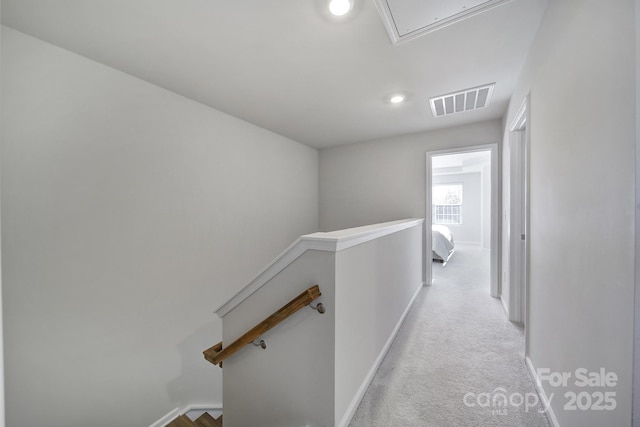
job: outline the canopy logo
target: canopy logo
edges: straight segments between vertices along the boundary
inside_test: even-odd
[[[472,407],[491,408],[493,415],[507,415],[509,407],[516,408],[524,407],[524,411],[528,412],[534,409],[541,413],[547,412],[548,406],[541,406],[541,401],[537,393],[533,392],[525,393],[512,393],[508,394],[506,389],[502,387],[498,387],[491,392],[477,393],[470,392],[465,394],[463,398],[463,403],[468,407]]]

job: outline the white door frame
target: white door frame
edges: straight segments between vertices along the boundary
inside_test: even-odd
[[[427,152],[426,155],[426,198],[425,221],[425,262],[426,266],[425,279],[426,284],[432,284],[432,263],[431,258],[432,236],[431,232],[432,216],[432,157],[450,154],[456,154],[480,151],[490,151],[491,159],[491,181],[490,222],[491,226],[490,245],[490,294],[494,297],[499,297],[500,293],[498,277],[499,265],[499,247],[498,234],[500,225],[499,194],[499,175],[498,144],[489,144],[447,149]]]
[[[509,128],[510,160],[511,164],[510,171],[510,217],[508,222],[509,230],[509,290],[509,320],[525,325],[525,354],[528,354],[528,335],[526,331],[528,323],[529,276],[529,140],[528,112],[529,108],[529,97],[527,96],[515,116]]]
[[[635,261],[634,266],[635,270],[634,291],[635,289],[634,306],[634,349],[633,362],[632,425],[636,427],[640,426],[640,231],[640,215],[637,208],[640,203],[640,0],[635,0],[635,17],[636,37],[635,52],[636,74],[635,78],[636,82],[635,90],[636,112],[636,124],[635,147],[636,151],[635,164],[635,195],[636,201],[635,224]]]

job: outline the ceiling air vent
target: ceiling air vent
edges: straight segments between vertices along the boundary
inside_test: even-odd
[[[495,84],[495,83],[489,84],[453,93],[447,94],[432,98],[430,98],[430,105],[434,117],[439,117],[486,107],[489,103]]]

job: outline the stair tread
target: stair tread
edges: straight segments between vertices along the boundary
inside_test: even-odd
[[[195,425],[198,427],[222,427],[222,423],[221,422],[222,416],[220,416],[218,420],[214,419],[209,413],[205,412],[199,417],[195,420]]]
[[[194,427],[196,426],[190,418],[185,415],[181,415],[175,419],[165,427]]]

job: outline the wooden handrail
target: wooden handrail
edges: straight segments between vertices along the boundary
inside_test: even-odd
[[[222,361],[252,342],[266,332],[302,308],[308,305],[322,295],[317,284],[302,292],[302,293],[240,337],[231,344],[223,349],[222,342],[220,342],[203,352],[205,359],[214,364],[222,366]]]

